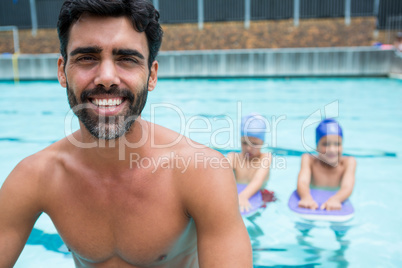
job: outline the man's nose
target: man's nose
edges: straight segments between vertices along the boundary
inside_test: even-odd
[[[106,88],[106,89],[119,85],[120,81],[120,79],[114,63],[111,59],[106,61],[102,61],[99,66],[97,75],[94,82],[98,86],[102,86]]]

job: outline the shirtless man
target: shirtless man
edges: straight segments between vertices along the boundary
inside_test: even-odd
[[[146,101],[147,93],[156,87],[158,63],[155,59],[162,40],[162,31],[158,22],[159,15],[150,2],[143,0],[70,0],[63,4],[59,18],[58,31],[61,44],[61,56],[58,61],[58,78],[61,85],[67,88],[68,100],[80,123],[80,130],[20,162],[6,179],[0,191],[0,268],[12,267],[20,254],[36,221],[42,212],[49,215],[63,240],[72,253],[76,267],[241,267],[252,267],[252,255],[250,241],[238,209],[236,186],[230,167],[222,155],[208,148],[198,149],[191,147],[186,139],[175,132],[143,120],[140,115]],[[158,159],[168,159],[168,165],[154,166]],[[188,161],[187,169],[177,159]],[[216,166],[216,160],[221,161],[222,165]],[[214,166],[206,160],[214,160]]]
[[[342,202],[346,200],[351,194],[354,186],[355,178],[356,161],[354,157],[348,157],[342,156],[342,143],[343,135],[342,130],[338,122],[333,119],[325,119],[320,123],[316,129],[316,137],[318,158],[309,154],[303,154],[301,162],[301,169],[298,178],[297,190],[300,197],[299,207],[309,208],[314,210],[318,208],[318,204],[312,197],[310,193],[310,187],[323,188],[338,191],[321,205],[320,209],[333,210],[340,210],[342,206]]]
[[[239,195],[239,206],[241,212],[250,210],[251,206],[249,199],[258,191],[264,189],[269,178],[269,173],[272,157],[270,153],[261,153],[261,147],[263,146],[265,137],[266,123],[263,117],[258,114],[253,113],[243,117],[241,124],[241,146],[242,150],[240,154],[236,153],[228,153],[228,159],[232,166],[237,183],[242,184],[247,184],[247,186]]]

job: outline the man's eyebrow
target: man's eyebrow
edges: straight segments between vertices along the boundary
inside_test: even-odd
[[[102,49],[100,47],[94,46],[90,46],[92,47],[79,47],[70,52],[70,56],[74,56],[78,54],[83,54],[92,53],[97,54],[101,53]]]
[[[112,53],[113,53],[113,55],[130,56],[135,56],[141,59],[145,59],[144,55],[139,52],[139,51],[131,49],[114,49]]]

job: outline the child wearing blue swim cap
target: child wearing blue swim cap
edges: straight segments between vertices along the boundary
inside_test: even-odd
[[[310,187],[315,188],[323,188],[331,190],[336,190],[336,193],[323,203],[319,209],[334,210],[338,210],[342,208],[342,202],[346,200],[351,194],[354,186],[355,178],[356,161],[354,157],[346,157],[342,155],[343,130],[337,121],[333,119],[325,119],[316,127],[316,140],[318,156],[307,153],[302,156],[301,167],[298,178],[297,191],[300,197],[299,207],[309,208],[314,210],[318,208],[318,204],[312,197],[310,193]]]
[[[268,122],[264,117],[257,113],[253,113],[243,117],[241,121],[241,153],[232,152],[227,155],[228,159],[231,164],[238,184],[247,184],[247,187],[238,195],[240,212],[249,211],[251,207],[249,199],[261,189],[264,201],[274,201],[273,193],[265,189],[264,189],[269,177],[269,172],[272,159],[272,155],[269,153],[262,153],[261,150],[265,140],[265,134]]]

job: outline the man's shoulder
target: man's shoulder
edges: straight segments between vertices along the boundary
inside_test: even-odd
[[[201,178],[203,179],[224,176],[229,170],[231,175],[232,173],[231,166],[229,160],[223,155],[219,152],[207,146],[193,143],[191,144],[185,142],[177,145],[172,151],[174,151],[176,158],[182,159],[182,161],[187,163],[186,170],[180,170],[180,172],[183,176],[187,178],[192,177],[194,181],[196,181]]]
[[[231,151],[233,152],[228,152],[227,156],[230,157],[240,156],[240,153],[239,152]]]
[[[48,189],[50,179],[55,174],[59,165],[57,164],[59,156],[55,148],[59,145],[52,145],[51,145],[46,148],[21,160],[14,168],[5,181],[3,186],[10,191],[17,191],[21,194],[25,193],[28,196],[40,196],[43,191],[44,190]]]
[[[177,155],[184,158],[190,164],[189,168],[189,172],[194,171],[198,173],[200,172],[207,173],[213,172],[217,172],[221,169],[225,169],[230,168],[229,160],[223,155],[219,152],[207,146],[200,144],[194,142],[190,140],[190,142],[185,142],[177,145],[174,151],[175,151]]]
[[[145,122],[149,125],[148,130],[149,133],[148,136],[151,146],[155,148],[167,148],[171,147],[176,148],[180,145],[183,144],[183,139],[187,139],[184,135],[173,130],[157,124],[147,121],[142,121]]]
[[[236,198],[236,185],[232,167],[228,159],[220,153],[208,147],[198,149],[196,148],[188,148],[187,146],[183,146],[184,155],[188,162],[186,168],[176,169],[175,175],[176,177],[175,181],[179,192],[185,203],[186,208],[191,216],[194,212],[194,206],[202,210],[205,208],[197,206],[200,204],[206,205],[216,201],[218,199],[224,203],[229,201],[232,195],[234,201]],[[214,199],[210,197],[214,195]]]
[[[221,176],[227,172],[226,170],[231,170],[229,160],[219,152],[205,145],[199,143],[181,134],[162,126],[150,123],[154,129],[155,136],[150,138],[154,139],[150,145],[150,149],[154,157],[159,156],[164,156],[168,155],[173,166],[175,175],[178,179],[183,178],[187,181],[195,182],[201,179],[212,178],[216,176]]]
[[[207,157],[212,157],[225,158],[222,154],[215,150],[203,144],[197,142],[188,137],[184,136],[183,134],[154,123],[150,123],[151,128],[151,149],[165,149],[178,155],[185,157],[190,157],[193,159],[195,155],[204,155]]]
[[[171,165],[173,165],[173,181],[177,190],[178,196],[183,200],[185,208],[189,215],[197,214],[197,212],[205,210],[203,206],[212,202],[216,198],[211,198],[211,196],[218,197],[222,199],[229,198],[226,200],[231,200],[228,196],[233,195],[233,200],[236,200],[236,186],[232,168],[227,158],[219,152],[207,146],[197,142],[176,132],[154,124],[156,136],[156,141],[170,142],[175,141],[167,146],[157,149],[150,148],[154,155],[169,155]],[[162,132],[167,137],[159,137]]]
[[[47,147],[27,157],[20,161],[16,168],[20,172],[24,172],[29,173],[31,177],[36,175],[38,176],[51,173],[49,172],[54,169],[60,161],[61,157],[63,154],[63,147],[65,147],[65,141],[64,139],[50,145]]]

